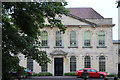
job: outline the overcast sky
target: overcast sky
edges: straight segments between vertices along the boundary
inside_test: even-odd
[[[113,29],[113,40],[117,40],[118,38],[118,8],[116,8],[117,4],[115,4],[116,2],[116,0],[66,0],[68,3],[69,4],[65,7],[69,8],[67,7],[71,8],[69,7],[91,7],[92,8],[100,14],[105,18],[113,18],[113,24],[116,24]]]

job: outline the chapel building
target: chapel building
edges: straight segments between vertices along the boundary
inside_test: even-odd
[[[116,45],[113,41],[113,32],[112,28],[113,28],[115,24],[112,23],[112,18],[105,18],[95,11],[94,9],[90,8],[67,8],[70,12],[68,16],[62,15],[62,18],[56,17],[57,18],[61,20],[63,24],[66,28],[66,30],[64,34],[61,32],[60,31],[58,27],[45,27],[42,29],[40,29],[41,33],[41,43],[40,50],[48,52],[47,53],[47,54],[51,61],[50,63],[46,63],[48,64],[43,68],[36,62],[30,59],[27,59],[20,55],[20,65],[27,67],[33,70],[33,72],[37,73],[42,72],[49,72],[53,74],[55,76],[62,76],[65,74],[63,73],[72,72],[77,72],[75,71],[80,69],[87,68],[93,68],[99,71],[107,72],[107,74],[117,74],[118,70],[118,49]]]

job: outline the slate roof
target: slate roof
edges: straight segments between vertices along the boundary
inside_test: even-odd
[[[104,19],[104,17],[102,16],[93,9],[91,8],[68,8],[66,9],[70,11],[70,14],[74,15],[80,18],[87,19]]]

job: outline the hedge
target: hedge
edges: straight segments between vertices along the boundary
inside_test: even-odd
[[[53,76],[52,73],[48,72],[42,72],[38,73],[35,73],[31,76]]]
[[[107,77],[118,77],[118,75],[116,74],[111,74],[107,75]]]
[[[76,73],[74,72],[67,72],[69,73],[64,73],[64,76],[76,76]]]

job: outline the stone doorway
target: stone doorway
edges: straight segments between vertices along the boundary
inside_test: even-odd
[[[63,76],[63,58],[54,58],[54,75],[57,76]]]

